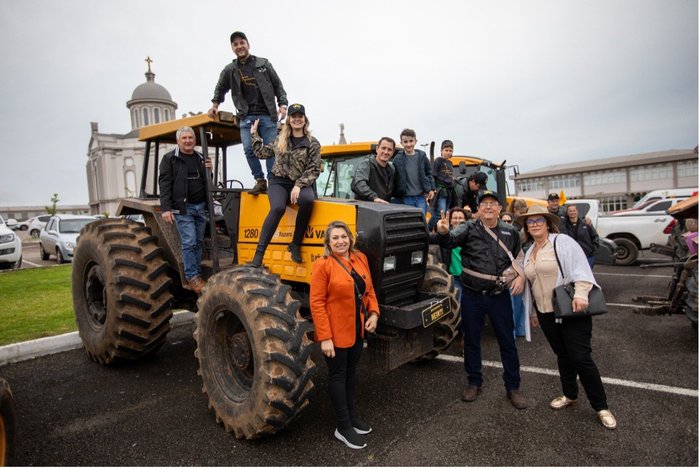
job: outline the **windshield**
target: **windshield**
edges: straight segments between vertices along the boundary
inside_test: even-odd
[[[351,189],[352,178],[357,164],[364,156],[355,156],[347,158],[336,158],[331,161],[325,161],[323,170],[316,181],[318,196],[335,197],[345,199],[354,199],[354,195]]]
[[[89,219],[84,219],[64,220],[60,221],[59,231],[62,233],[79,233],[82,228],[89,223],[95,221],[95,219],[91,218]]]

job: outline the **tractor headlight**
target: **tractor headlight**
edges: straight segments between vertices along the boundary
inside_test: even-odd
[[[422,250],[420,251],[415,251],[411,253],[411,265],[415,265],[422,264],[424,259],[423,255],[423,251]]]
[[[394,256],[391,256],[384,258],[383,269],[384,273],[385,272],[396,269],[396,257]]]

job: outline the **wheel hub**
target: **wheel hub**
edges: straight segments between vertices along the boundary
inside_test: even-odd
[[[88,272],[85,284],[85,298],[90,312],[90,316],[96,325],[100,326],[104,326],[107,318],[106,297],[106,290],[104,284],[101,268],[97,265],[93,265]]]
[[[233,335],[231,339],[231,353],[233,364],[235,367],[243,371],[252,370],[253,366],[253,356],[251,346],[246,333],[243,331]]]

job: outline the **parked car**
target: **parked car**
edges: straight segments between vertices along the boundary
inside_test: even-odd
[[[0,269],[17,269],[21,267],[22,261],[22,244],[19,238],[6,224],[3,218],[0,215]]]
[[[22,231],[29,231],[30,235],[34,238],[38,238],[41,231],[45,226],[51,216],[49,215],[42,215],[30,218],[23,222],[19,223],[19,229]]]
[[[641,210],[660,200],[675,199],[685,200],[698,192],[698,188],[683,188],[679,189],[652,190],[638,201],[630,208],[620,210],[606,213],[608,215],[614,215],[621,214],[633,211]],[[672,205],[670,204],[663,210],[667,209]]]
[[[79,233],[83,227],[92,222],[96,221],[95,216],[59,214],[51,217],[45,227],[40,233],[40,252],[42,260],[48,260],[51,255],[55,255],[58,263],[70,262],[73,257],[73,253]]]
[[[18,223],[16,219],[12,218],[7,218],[6,220],[5,218],[5,223],[9,229],[14,230],[16,230],[18,227]]]

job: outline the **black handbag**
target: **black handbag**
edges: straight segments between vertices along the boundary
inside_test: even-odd
[[[574,296],[574,282],[569,282],[554,288],[552,303],[554,310],[555,318],[559,319],[564,318],[591,316],[604,314],[608,312],[607,305],[602,290],[595,284],[589,293],[588,301],[589,305],[587,309],[579,312],[574,312],[572,308],[572,303]],[[556,239],[558,236],[554,238],[554,247],[555,257],[563,279],[566,281],[558,256],[556,248]]]

